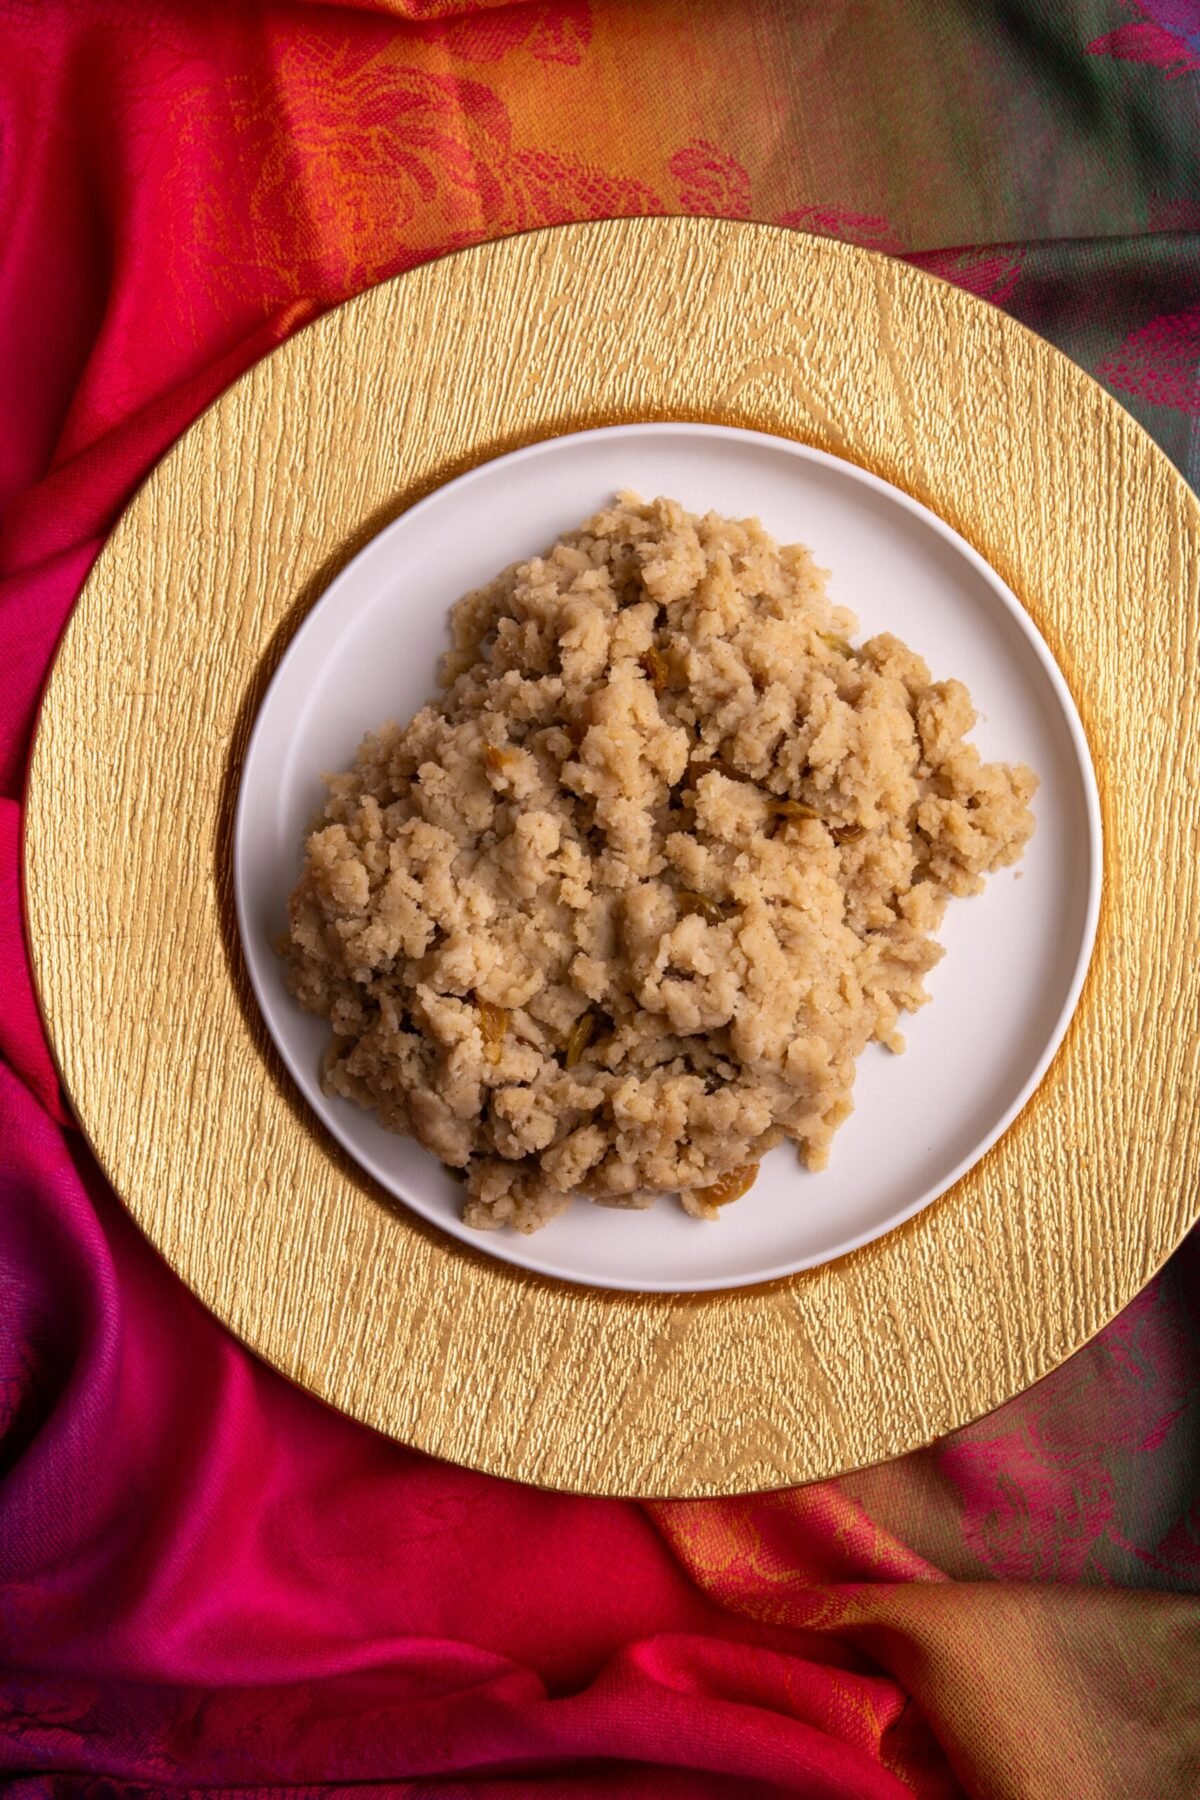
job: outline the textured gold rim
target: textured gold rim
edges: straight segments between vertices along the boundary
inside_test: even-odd
[[[1178,757],[1195,727],[1200,505],[1145,433],[1076,367],[992,307],[891,259],[769,227],[681,218],[561,227],[463,252],[383,285],[316,323],[252,370],[195,424],[140,490],[93,570],[65,637],[44,702],[27,797],[26,895],[36,980],[64,1082],[103,1166],[151,1241],[208,1306],[260,1354],[329,1402],[421,1449],[507,1477],[586,1492],[691,1495],[763,1489],[830,1475],[913,1448],[997,1405],[1053,1368],[1138,1292],[1194,1220],[1198,1131],[1175,1097],[1195,1089],[1199,891],[1192,868],[1200,792]],[[907,1226],[824,1269],[732,1294],[637,1297],[556,1285],[460,1247],[390,1203],[325,1136],[290,1086],[251,1001],[232,914],[229,837],[240,759],[264,686],[295,627],[334,574],[381,525],[450,476],[499,452],[565,430],[649,418],[698,418],[774,432],[849,457],[928,503],[972,542],[1024,601],[1065,670],[1093,745],[1105,817],[1105,899],[1091,972],[1065,1045],[1020,1120],[951,1193]]]

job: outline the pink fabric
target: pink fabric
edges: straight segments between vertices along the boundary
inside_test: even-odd
[[[909,1792],[875,1760],[879,1735],[900,1726],[904,1691],[838,1643],[729,1618],[695,1589],[647,1515],[635,1507],[541,1494],[446,1467],[397,1449],[312,1402],[245,1355],[165,1272],[95,1177],[78,1140],[64,1140],[10,1071],[0,1066],[0,1139],[5,1145],[5,1341],[23,1349],[0,1383],[0,1436],[6,1447],[0,1581],[0,1770],[56,1766],[155,1783],[200,1768],[210,1784],[363,1781],[582,1758],[623,1758],[635,1767],[660,1760],[708,1772],[792,1783],[812,1795],[891,1796]]]

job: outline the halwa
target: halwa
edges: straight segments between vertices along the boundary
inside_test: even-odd
[[[790,1138],[809,1169],[820,1169],[851,1106],[856,1059],[872,1040],[900,1051],[899,1015],[925,1003],[924,977],[943,953],[933,937],[949,897],[978,893],[985,873],[1017,860],[1032,832],[1033,772],[982,759],[966,738],[976,715],[960,681],[933,681],[923,660],[888,633],[852,648],[853,617],[826,599],[823,575],[801,545],[779,547],[757,521],[691,516],[675,501],[623,495],[544,554],[512,567],[455,605],[440,698],[365,738],[353,770],[334,776],[290,903],[289,981],[301,1005],[331,1022],[324,1082],[463,1173],[469,1224],[535,1231],[577,1197],[640,1208],[665,1191],[706,1219],[747,1190],[766,1151]]]

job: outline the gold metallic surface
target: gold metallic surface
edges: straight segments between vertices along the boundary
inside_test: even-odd
[[[1197,1213],[1200,895],[1196,742],[1200,506],[1149,437],[1073,364],[985,303],[892,260],[770,226],[658,218],[564,227],[469,250],[391,281],[322,319],[254,368],[191,428],[134,499],[93,571],[66,635],[44,704],[27,800],[26,893],[37,985],[67,1089],[102,1164],[151,1241],[208,1306],[260,1354],[332,1404],[421,1449],[510,1478],[595,1493],[698,1495],[792,1485],[906,1451],[992,1408],[1053,1368],[1132,1298],[1179,1240]],[[581,427],[652,418],[702,418],[798,437],[870,468],[933,507],[979,549],[1025,602],[1057,655],[1080,706],[1098,768],[1106,834],[1105,899],[1092,971],[1067,1043],[1022,1118],[964,1181],[913,1222],[834,1265],[756,1290],[692,1297],[605,1295],[526,1275],[458,1246],[384,1198],[311,1119],[265,1037],[242,966],[230,893],[230,830],[241,754],[265,684],[292,631],[338,569],[382,525],[452,474],[528,441]]]

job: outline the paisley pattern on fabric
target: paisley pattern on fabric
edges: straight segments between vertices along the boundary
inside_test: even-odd
[[[1126,0],[1126,10],[1137,15],[1088,45],[1089,54],[1118,58],[1134,62],[1151,64],[1164,71],[1169,80],[1200,69],[1200,9],[1193,0]]]
[[[1130,334],[1115,352],[1098,364],[1097,373],[1114,392],[1141,396],[1157,405],[1166,406],[1191,415],[1200,414],[1200,303],[1180,313],[1157,316]]]

